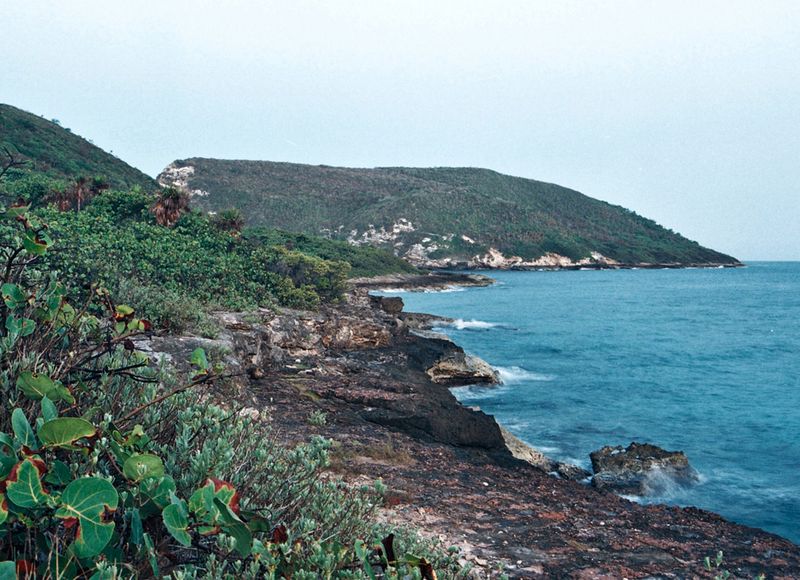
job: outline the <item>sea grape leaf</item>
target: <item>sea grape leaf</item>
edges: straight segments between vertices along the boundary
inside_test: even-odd
[[[157,553],[154,547],[154,544],[151,537],[147,532],[143,536],[144,543],[146,550],[146,552],[151,569],[155,578],[160,578],[161,576],[159,571],[158,560],[156,555]]]
[[[16,383],[17,388],[30,398],[39,400],[47,396],[49,392],[55,388],[56,383],[48,376],[30,371],[23,371],[18,377]]]
[[[43,397],[41,401],[42,418],[43,418],[45,422],[50,421],[58,417],[58,411],[55,405],[51,399],[47,397]]]
[[[139,509],[133,508],[127,511],[130,513],[130,540],[137,547],[142,545],[143,539],[143,527],[141,515]]]
[[[0,288],[0,293],[6,305],[9,309],[14,310],[24,307],[27,303],[28,299],[27,295],[23,291],[20,286],[10,283],[5,283]]]
[[[146,517],[157,513],[170,503],[170,495],[176,491],[176,485],[173,479],[169,476],[164,476],[159,480],[149,479],[140,483],[139,487],[140,493],[148,500],[141,507],[142,514]]]
[[[44,255],[48,247],[52,242],[47,235],[38,235],[28,231],[22,238],[23,246],[27,252],[33,255],[38,256]]]
[[[12,413],[12,427],[15,437],[20,444],[30,449],[34,450],[38,448],[38,441],[23,411],[16,407]]]
[[[161,478],[164,474],[164,466],[160,457],[152,454],[133,454],[124,462],[123,469],[123,474],[129,479],[135,482],[139,482],[151,478]]]
[[[14,444],[13,440],[10,436],[5,433],[0,432],[0,449],[5,448],[12,452],[14,451]]]
[[[187,547],[191,545],[191,537],[188,531],[189,524],[187,506],[183,500],[168,505],[162,512],[162,519],[168,531],[178,542]]]
[[[13,561],[2,561],[0,564],[0,580],[17,580],[16,567],[16,563]]]
[[[10,314],[6,319],[5,325],[11,337],[15,340],[22,337],[28,336],[34,332],[35,328],[35,322],[28,318],[17,318]]]
[[[248,557],[252,551],[253,537],[251,532],[245,524],[241,522],[233,522],[222,527],[222,531],[226,534],[234,538],[235,543],[233,547],[238,551],[242,558]]]
[[[215,478],[208,478],[204,485],[193,493],[189,500],[189,508],[202,522],[210,524],[217,524],[223,516],[223,512],[217,502],[221,502],[236,518],[239,512],[239,496],[232,484]]]
[[[132,307],[125,305],[117,305],[115,309],[115,318],[119,320],[119,319],[123,319],[133,315],[135,311]]]
[[[43,445],[47,447],[69,447],[80,439],[89,438],[96,434],[96,429],[91,423],[83,419],[74,417],[63,417],[48,421],[43,424],[38,433]]]
[[[106,546],[112,537],[115,526],[114,522],[104,522],[105,511],[115,511],[118,505],[119,496],[112,484],[105,480],[97,477],[86,477],[72,481],[65,489],[61,496],[61,506],[55,513],[56,517],[66,520],[77,520],[78,530],[73,547],[75,555],[79,558],[87,558],[99,554]]]
[[[41,477],[45,469],[44,462],[36,456],[26,458],[17,464],[6,480],[6,490],[7,498],[15,505],[22,508],[34,508],[45,503],[49,496],[45,491],[42,485]]]
[[[219,515],[219,510],[213,503],[214,498],[213,485],[207,484],[195,491],[189,499],[188,508],[197,518],[207,523],[211,523],[215,522]]]
[[[206,481],[206,485],[213,484],[215,500],[219,500],[221,502],[235,514],[238,516],[239,512],[239,495],[235,488],[231,483],[215,478],[210,478]]]
[[[11,456],[2,454],[0,454],[0,482],[6,479],[11,472],[14,466],[17,464],[18,460],[15,455]]]
[[[198,348],[193,351],[190,360],[191,364],[197,367],[201,371],[207,371],[210,366],[204,348]]]
[[[5,212],[6,217],[11,218],[17,218],[17,217],[25,214],[30,208],[30,204],[21,203],[25,200],[20,200],[8,206]]]

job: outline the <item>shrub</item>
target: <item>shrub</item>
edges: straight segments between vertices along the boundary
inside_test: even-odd
[[[17,233],[0,251],[4,264],[0,310],[5,324],[0,331],[0,385],[8,402],[0,414],[0,575],[109,578],[170,575],[176,578],[320,578],[375,578],[378,568],[388,577],[432,577],[433,561],[453,567],[452,557],[439,553],[395,556],[392,535],[377,544],[383,531],[372,524],[381,496],[382,484],[354,489],[324,476],[330,442],[319,438],[293,448],[282,447],[269,437],[263,426],[190,391],[223,378],[219,365],[212,365],[201,348],[192,354],[193,374],[183,382],[150,366],[147,358],[136,351],[134,340],[151,328],[150,321],[137,317],[133,308],[113,303],[109,293],[92,285],[81,303],[71,303],[66,287],[46,270],[30,271],[31,263],[49,254],[52,243],[45,224],[30,214],[25,204],[5,208],[0,218],[17,224]]]

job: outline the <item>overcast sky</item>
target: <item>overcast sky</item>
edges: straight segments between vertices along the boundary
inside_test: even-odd
[[[368,1],[81,1],[1,0],[0,101],[52,118],[153,176],[174,159],[195,156],[256,159],[350,166],[477,166],[560,184],[632,209],[701,243],[744,259],[800,259],[800,1],[720,1],[424,1],[414,2]]]

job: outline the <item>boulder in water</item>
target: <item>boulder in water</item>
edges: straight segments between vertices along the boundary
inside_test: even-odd
[[[697,474],[689,464],[688,459],[682,451],[668,451],[652,444],[632,442],[626,449],[620,446],[606,446],[590,454],[593,472],[592,485],[597,488],[638,495],[651,495],[660,491],[664,486],[664,481],[671,481],[685,486],[697,481]]]

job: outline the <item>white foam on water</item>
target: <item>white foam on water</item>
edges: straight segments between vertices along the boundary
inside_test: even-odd
[[[467,288],[462,286],[445,286],[447,287],[436,289],[438,288],[431,288],[422,290],[423,292],[428,293],[445,293],[458,292],[462,292],[467,290]]]
[[[468,320],[460,319],[460,318],[444,324],[444,326],[448,326],[453,327],[459,330],[474,329],[483,330],[493,328],[499,326],[498,323],[483,321],[474,319]]]
[[[529,381],[542,381],[546,382],[554,380],[556,376],[531,372],[521,367],[515,366],[507,367],[497,366],[496,369],[503,384],[514,384]]]
[[[561,448],[553,446],[544,446],[536,445],[536,449],[547,455],[551,455],[556,454],[561,452]]]

